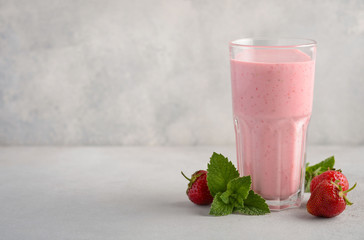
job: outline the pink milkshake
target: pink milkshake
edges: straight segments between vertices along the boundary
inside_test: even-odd
[[[235,126],[238,161],[238,168],[241,175],[252,175],[252,189],[265,198],[272,209],[281,209],[300,205],[303,196],[304,164],[306,133],[311,114],[312,108],[315,63],[314,56],[315,49],[306,53],[297,46],[269,46],[241,45],[235,41],[231,45],[232,50],[231,61],[231,74],[233,107]]]

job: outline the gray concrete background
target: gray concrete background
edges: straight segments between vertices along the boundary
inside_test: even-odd
[[[233,144],[234,140],[232,118],[228,42],[241,37],[253,36],[303,37],[319,41],[313,115],[309,131],[309,144],[364,144],[364,1],[346,1],[334,0],[262,1],[240,0],[140,1],[76,1],[72,0],[54,1],[26,1],[0,0],[0,145],[20,144],[31,145],[65,144],[70,145],[94,144],[109,145],[178,145]]]

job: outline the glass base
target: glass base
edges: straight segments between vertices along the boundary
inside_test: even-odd
[[[270,210],[273,211],[281,211],[287,209],[300,207],[301,203],[302,203],[304,194],[303,194],[300,189],[296,194],[291,195],[288,199],[282,200],[279,199],[275,200],[266,200],[266,202],[268,205]]]

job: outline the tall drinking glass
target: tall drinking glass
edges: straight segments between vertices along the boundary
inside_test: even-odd
[[[254,39],[246,38],[230,42],[231,81],[232,85],[233,114],[236,138],[237,160],[238,169],[241,176],[251,174],[253,190],[261,195],[267,202],[271,210],[278,210],[300,206],[304,192],[305,154],[306,133],[312,110],[316,47],[316,42],[312,40],[300,39]]]

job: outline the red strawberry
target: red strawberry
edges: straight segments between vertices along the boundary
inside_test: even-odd
[[[190,200],[194,203],[200,205],[207,205],[212,203],[213,199],[208,188],[207,183],[206,176],[207,178],[207,171],[201,170],[199,170],[194,173],[191,177],[191,179],[187,178],[184,174],[185,173],[181,172],[184,177],[188,180],[189,180],[188,188],[186,192],[187,195]]]
[[[322,217],[328,217],[326,218],[334,217],[338,215],[344,211],[347,205],[353,205],[347,198],[345,194],[355,188],[356,184],[351,188],[343,192],[342,186],[337,184],[338,180],[336,182],[330,181],[322,181],[315,189],[311,194],[311,196],[307,203],[307,211],[311,214],[315,216]]]
[[[337,179],[340,182],[336,183],[341,186],[342,186],[342,190],[345,191],[349,189],[349,184],[347,178],[342,174],[341,170],[329,170],[313,178],[310,185],[310,192],[312,193],[319,184],[323,181],[331,181],[336,182]]]

